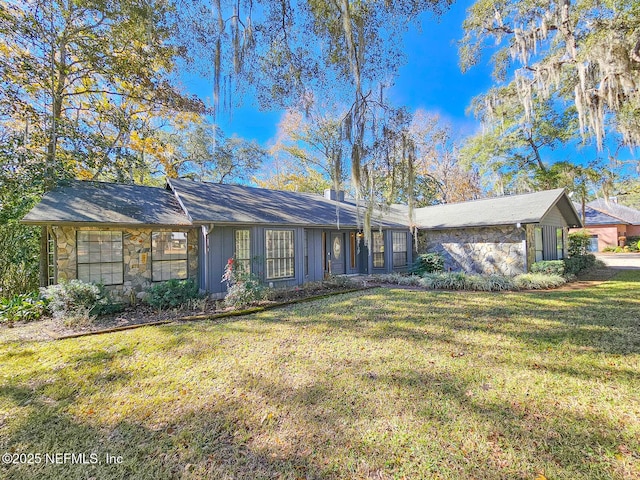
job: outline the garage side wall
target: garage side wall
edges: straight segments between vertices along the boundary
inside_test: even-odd
[[[497,226],[493,227],[484,227],[459,229],[427,230],[424,234],[424,240],[420,248],[426,249],[420,253],[431,252],[436,252],[442,255],[445,261],[445,271],[462,271],[470,273],[514,275],[526,272],[526,258],[525,235],[524,229],[513,226]]]

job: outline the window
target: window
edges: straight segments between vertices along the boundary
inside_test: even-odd
[[[78,279],[86,282],[99,283],[106,285],[123,284],[123,264],[122,231],[77,231],[77,267]]]
[[[404,232],[393,232],[393,267],[402,267],[407,265],[407,234]]]
[[[375,231],[372,235],[373,268],[384,268],[385,264],[384,247],[384,236],[383,232]]]
[[[534,235],[535,257],[536,262],[544,260],[543,247],[543,241],[542,228],[536,227],[534,230]]]
[[[557,229],[556,230],[556,259],[561,260],[559,259],[563,259],[564,253],[563,231],[562,227]]]
[[[56,252],[55,254],[56,247],[55,236],[51,230],[47,228],[47,242],[46,246],[47,250],[47,285],[54,285],[56,282]]]
[[[353,269],[357,268],[356,267],[357,245],[357,239],[356,232],[351,232],[350,235],[350,267]]]
[[[309,243],[308,230],[304,228],[304,275],[307,276],[309,275]]]
[[[251,259],[250,236],[250,230],[244,228],[244,230],[235,230],[235,260],[237,268],[240,273],[251,273]]]
[[[288,278],[294,277],[295,273],[294,266],[294,230],[266,230],[266,278],[270,280]]]
[[[183,232],[152,232],[152,247],[151,251],[152,261],[152,281],[163,281],[173,279],[187,279],[188,275],[187,258],[187,233]]]

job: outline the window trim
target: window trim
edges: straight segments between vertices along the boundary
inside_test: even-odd
[[[188,247],[189,243],[187,231],[175,230],[157,230],[151,232],[150,239],[150,248],[149,252],[150,257],[151,281],[155,283],[162,282],[174,279],[177,280],[185,280],[189,279],[189,274]],[[161,234],[185,233],[185,258],[161,260],[159,259],[154,259],[153,235],[158,233]],[[174,262],[176,261],[182,261],[186,262],[186,270],[185,277],[183,278],[172,277],[167,279],[154,279],[154,262],[160,263],[167,262]]]
[[[268,229],[265,229],[264,234],[265,272],[265,279],[271,281],[276,281],[294,279],[296,276],[296,233],[295,229],[277,228],[272,228]],[[268,244],[268,236],[270,232],[286,232],[291,234],[291,239],[292,245],[291,249],[292,253],[292,257],[269,257]],[[284,259],[290,259],[292,264],[291,275],[287,276],[269,276],[269,260],[282,260]]]
[[[252,261],[251,235],[251,228],[238,228],[234,230],[234,258],[235,262],[247,262],[248,266],[248,271],[243,273],[251,274],[253,269],[252,268]],[[248,241],[248,258],[238,258],[238,232],[247,232],[248,236],[247,243]]]
[[[385,268],[386,264],[385,245],[385,232],[377,230],[372,232],[371,241],[372,262],[373,268],[377,269],[381,269]],[[376,243],[375,239],[377,235],[381,240],[380,246],[382,250],[376,251]],[[376,265],[376,254],[382,259],[382,265]]]
[[[544,261],[544,234],[542,226],[535,226],[534,229],[534,262]],[[536,236],[538,231],[540,234],[540,239],[539,246]],[[538,259],[538,252],[540,252],[540,259]]]
[[[392,243],[393,265],[394,268],[400,268],[408,266],[408,243],[407,236],[406,232],[402,231],[392,231]],[[403,239],[403,244],[404,250],[396,251],[396,236],[401,236]],[[396,265],[396,255],[401,253],[405,254],[404,255],[404,263]]]
[[[562,260],[564,257],[564,228],[556,228],[556,254],[557,260]],[[560,241],[560,243],[557,242]]]
[[[106,286],[116,285],[120,285],[124,284],[124,272],[125,268],[124,259],[124,235],[122,230],[92,230],[76,229],[76,278],[82,281],[87,281],[87,283],[94,283],[90,280],[86,280],[80,279],[79,271],[81,265],[97,265],[108,264],[113,265],[120,264],[122,267],[120,281],[111,283],[103,283],[101,278],[100,283]],[[107,233],[111,234],[115,233],[119,233],[120,237],[120,244],[121,260],[114,262],[81,262],[79,258],[79,247],[80,243],[79,236],[82,233],[96,233],[100,234]],[[90,266],[88,270],[92,270]],[[86,242],[90,244],[90,241]]]
[[[46,227],[46,257],[47,261],[46,280],[47,286],[53,285],[57,284],[57,276],[58,272],[57,265],[57,239],[55,234],[51,227]],[[76,261],[77,259],[77,253],[76,255]]]

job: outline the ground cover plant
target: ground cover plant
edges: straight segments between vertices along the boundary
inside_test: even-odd
[[[1,478],[198,479],[398,478],[485,479],[632,479],[640,477],[640,272],[622,272],[612,281],[575,291],[487,293],[378,289],[352,293],[224,321],[185,323],[54,342],[0,342],[0,453],[75,452],[97,453],[100,464],[0,464]],[[106,464],[106,454],[122,458],[120,463]]]

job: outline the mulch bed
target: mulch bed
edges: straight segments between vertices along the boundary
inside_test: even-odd
[[[106,333],[146,326],[166,324],[181,321],[189,321],[204,320],[234,316],[244,315],[304,301],[309,301],[324,297],[371,288],[351,285],[337,286],[323,284],[299,288],[288,289],[275,292],[268,301],[264,301],[244,309],[227,308],[221,300],[210,300],[199,302],[198,307],[190,309],[186,308],[158,311],[151,307],[143,304],[132,307],[128,307],[120,313],[101,316],[84,325],[66,325],[63,321],[47,318],[36,322],[24,323],[15,323],[13,328],[1,327],[0,341],[30,341],[53,340],[78,337],[102,333]]]

